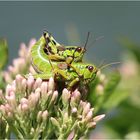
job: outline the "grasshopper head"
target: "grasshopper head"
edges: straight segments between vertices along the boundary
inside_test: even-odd
[[[87,42],[88,44],[89,34],[90,34],[89,31],[87,37],[84,47],[76,46],[66,46],[66,53],[64,54],[67,54],[66,57],[70,57],[69,56],[73,57],[73,61],[76,62],[82,62],[83,57],[85,52],[86,52]]]
[[[81,61],[82,61],[83,56],[86,50],[85,48],[79,47],[77,46],[75,49],[74,55],[75,59],[76,62]]]
[[[85,68],[83,75],[83,81],[84,79],[85,83],[89,83],[90,81],[94,80],[94,79],[96,76],[98,69],[92,64],[87,64],[86,63]]]
[[[63,54],[65,57],[72,57],[74,62],[78,62],[82,61],[83,56],[85,52],[85,48],[83,48],[79,46],[65,46],[65,50]]]

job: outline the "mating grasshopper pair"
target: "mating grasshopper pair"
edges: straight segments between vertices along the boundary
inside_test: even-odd
[[[70,89],[74,87],[78,83],[82,83],[82,85],[86,85],[95,78],[96,74],[98,70],[97,69],[93,64],[89,64],[82,62],[82,59],[84,54],[86,50],[86,45],[88,40],[88,36],[84,47],[83,48],[78,46],[63,46],[56,42],[49,32],[45,31],[43,35],[42,36],[31,49],[31,56],[32,64],[34,68],[38,74],[34,75],[34,78],[38,78],[39,77],[44,80],[46,80],[50,78],[50,77],[54,77],[56,80],[60,81],[64,81],[68,89]]]

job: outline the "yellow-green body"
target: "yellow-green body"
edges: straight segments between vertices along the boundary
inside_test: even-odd
[[[80,62],[79,63],[73,62],[72,63],[70,66],[69,68],[69,66],[66,62],[62,61],[51,61],[50,56],[45,53],[43,49],[44,49],[45,41],[41,41],[43,40],[41,39],[32,47],[31,52],[31,56],[32,64],[34,68],[34,69],[39,73],[33,76],[36,78],[38,78],[39,77],[43,79],[48,79],[55,76],[56,79],[61,81],[61,80],[65,81],[69,83],[69,87],[71,87],[77,83],[77,82],[81,81],[86,83],[91,81],[96,76],[97,70],[95,66],[91,64],[88,64]],[[93,68],[93,70],[91,72],[88,68],[88,66],[92,66]]]

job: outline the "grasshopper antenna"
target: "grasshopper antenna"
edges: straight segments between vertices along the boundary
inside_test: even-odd
[[[86,40],[84,47],[85,51],[86,49],[86,48],[89,38],[90,32],[88,32]]]
[[[99,65],[98,67],[101,68],[104,64],[105,66],[105,60],[102,60]]]
[[[101,70],[111,65],[120,64],[122,62],[113,62],[111,63],[110,63],[103,65],[99,67],[99,70]]]
[[[90,46],[96,42],[104,38],[104,36],[100,36],[96,38],[90,43],[91,44],[87,46]]]
[[[86,48],[88,41],[90,33],[91,32],[88,32],[85,44],[84,47],[85,52],[86,50]],[[75,50],[72,57],[71,64],[73,62],[74,58],[74,57],[76,50]]]

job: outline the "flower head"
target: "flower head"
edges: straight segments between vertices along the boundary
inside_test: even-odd
[[[8,123],[10,128],[14,131],[15,135],[19,138],[49,138],[54,135],[58,138],[64,139],[72,136],[76,138],[81,137],[88,133],[91,128],[95,128],[97,122],[102,119],[104,115],[94,117],[94,110],[88,102],[81,100],[80,92],[76,89],[75,91],[71,92],[66,89],[62,90],[62,95],[58,96],[58,91],[54,89],[55,83],[52,77],[47,81],[43,81],[39,78],[35,80],[33,76],[29,76],[27,79],[20,75],[17,75],[15,80],[11,84],[7,85],[6,89],[5,94],[0,91],[0,94],[2,102],[0,106],[0,111],[3,117]],[[53,128],[57,129],[53,131]],[[67,129],[69,131],[64,131]],[[22,131],[24,133],[21,133],[21,129]]]

